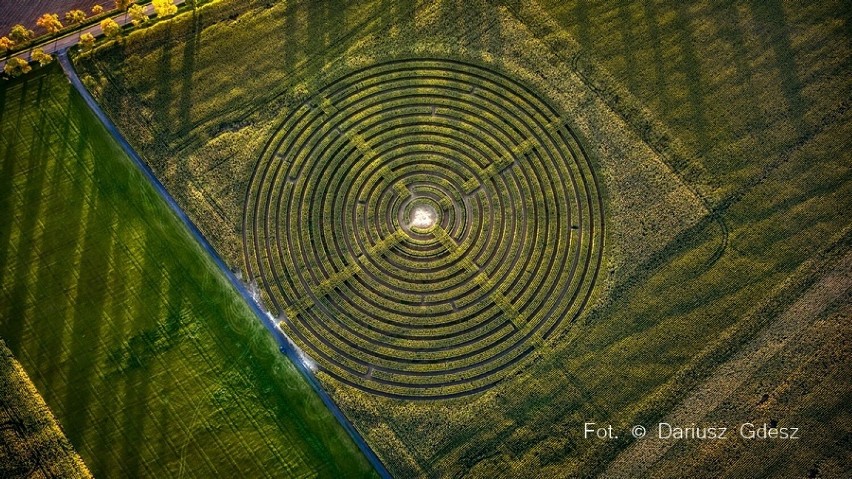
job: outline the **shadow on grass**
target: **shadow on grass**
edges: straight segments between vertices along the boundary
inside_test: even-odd
[[[12,222],[15,216],[20,216],[18,241],[14,249],[16,256],[12,263],[14,267],[10,268],[5,263],[2,271],[7,272],[11,271],[11,276],[2,278],[4,290],[11,291],[9,316],[5,318],[7,326],[4,336],[11,351],[17,352],[21,344],[25,318],[27,317],[27,307],[30,303],[30,294],[28,283],[32,268],[36,267],[36,250],[34,246],[43,198],[41,193],[46,181],[46,149],[43,142],[33,145],[28,145],[11,140],[4,162],[15,164],[25,150],[27,159],[23,171],[27,172],[21,204],[27,205],[27,214],[19,215],[14,211],[2,214]],[[24,113],[30,89],[39,87],[44,80],[44,76],[39,76],[30,81],[25,81],[21,86],[21,99],[19,104],[15,138],[18,142],[23,140],[21,132],[25,130],[24,122],[28,120]],[[2,229],[11,229],[11,224]],[[45,121],[42,117],[37,121]],[[10,244],[6,249],[12,249]]]
[[[46,210],[52,214],[41,215],[44,233],[41,244],[32,246],[40,253],[40,263],[52,264],[56,261],[65,261],[67,255],[76,254],[81,237],[82,217],[85,205],[76,189],[79,185],[70,180],[67,172],[77,167],[76,156],[85,152],[88,136],[86,131],[72,131],[72,126],[76,123],[71,116],[70,110],[65,109],[61,117],[52,119],[52,131],[45,131],[33,141],[53,143],[56,150],[50,166],[48,190],[43,192]],[[69,298],[75,289],[74,276],[57,277],[52,267],[40,266],[35,279],[35,292],[39,302],[45,301],[57,292],[57,283],[60,283],[64,298]],[[46,364],[56,360],[58,353],[64,349],[68,343],[68,339],[58,333],[46,337],[38,346],[37,360]],[[65,379],[59,376],[62,371],[58,368],[49,368],[44,371],[44,381],[52,387]],[[46,120],[51,110],[49,102],[38,101],[42,119]],[[68,102],[68,97],[50,100]],[[66,94],[70,95],[72,91],[70,85]],[[59,307],[53,314],[59,314]],[[85,178],[86,172],[80,172]],[[77,134],[77,142],[73,141]]]
[[[807,135],[809,131],[804,119],[809,107],[802,94],[803,87],[797,75],[796,54],[792,47],[791,40],[791,28],[787,20],[783,6],[779,0],[768,0],[760,2],[750,2],[746,4],[752,9],[754,18],[760,19],[764,24],[765,39],[775,53],[776,71],[780,78],[780,86],[787,103],[790,120],[793,124],[799,137]]]

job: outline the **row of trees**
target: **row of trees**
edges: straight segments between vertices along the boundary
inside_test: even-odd
[[[35,33],[22,25],[18,24],[13,26],[8,35],[0,38],[0,56],[4,55],[18,45],[26,43],[33,38]],[[147,23],[149,18],[142,6],[134,3],[130,0],[115,0],[115,9],[125,11],[125,20],[128,16],[135,27]],[[44,13],[35,23],[49,34],[55,34],[65,28],[57,13]],[[173,15],[177,12],[177,7],[172,0],[153,0],[152,4],[157,16],[161,18]],[[78,9],[74,9],[65,13],[64,17],[67,25],[80,25],[87,19],[87,13]],[[113,38],[120,34],[120,26],[114,21],[108,18],[101,22],[102,29],[107,37]],[[102,5],[95,5],[91,11],[92,15],[100,15],[104,11]],[[187,3],[196,8],[197,0],[189,0]],[[80,39],[83,44],[84,33]]]
[[[32,68],[29,62],[19,57],[14,57],[9,59],[4,67],[4,72],[11,77],[16,77],[28,73]],[[53,56],[45,52],[40,48],[36,48],[31,52],[30,61],[37,62],[42,66],[46,65],[52,62],[54,58]]]

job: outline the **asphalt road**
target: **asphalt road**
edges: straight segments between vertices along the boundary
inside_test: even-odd
[[[23,58],[29,60],[32,48],[42,48],[46,53],[55,54],[71,47],[77,44],[81,35],[85,33],[90,33],[96,37],[103,36],[103,31],[98,23],[71,32],[61,37],[38,43],[29,49],[11,56]],[[131,22],[129,16],[124,12],[114,14],[110,17],[120,25],[123,26]],[[155,12],[152,3],[148,3],[143,5],[146,14],[150,16]],[[8,59],[0,60],[0,69],[4,68]],[[182,5],[186,0],[175,0],[174,5]]]

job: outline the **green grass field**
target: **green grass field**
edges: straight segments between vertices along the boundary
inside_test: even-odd
[[[852,186],[849,156],[852,125],[848,106],[852,92],[847,5],[837,2],[800,5],[770,2],[754,8],[740,3],[618,2],[359,2],[340,9],[334,2],[301,1],[270,5],[222,0],[199,11],[132,35],[122,45],[103,48],[77,63],[95,81],[94,93],[126,135],[230,264],[263,283],[243,254],[245,208],[255,166],[267,160],[266,152],[285,120],[310,111],[319,118],[347,105],[347,96],[326,97],[324,88],[338,79],[382,62],[434,58],[461,61],[504,72],[554,104],[584,147],[599,177],[606,222],[601,273],[584,314],[553,340],[536,342],[537,352],[499,384],[475,396],[415,402],[378,397],[320,372],[320,379],[394,474],[402,477],[452,475],[523,477],[593,475],[621,466],[635,446],[626,436],[612,442],[582,439],[584,420],[620,427],[667,418],[739,352],[755,348],[799,300],[826,290],[835,298],[796,316],[804,333],[843,316],[848,289],[826,289],[823,279],[849,251]],[[684,416],[693,422],[708,417],[798,424],[818,431],[823,420],[815,399],[782,379],[798,377],[774,357],[760,358],[762,370],[744,378],[767,377],[754,388],[730,384],[734,405],[705,405]],[[806,475],[815,463],[833,464],[841,472],[851,469],[834,435],[772,449],[766,474]],[[815,350],[820,364],[835,379],[848,363],[824,359],[842,355],[849,329],[837,329],[822,348],[790,344],[783,354]],[[840,408],[849,383],[825,391],[832,422],[848,430],[849,419]],[[352,277],[346,256],[330,255],[295,269],[330,265]],[[676,476],[683,458],[676,449],[653,466]],[[370,150],[343,126],[338,135],[351,139],[342,152]],[[754,461],[717,460],[718,471],[740,471]],[[272,308],[285,293],[267,285],[263,300]],[[339,276],[316,287],[323,295],[347,280]],[[307,216],[334,213],[330,205],[296,211]],[[624,475],[642,475],[644,464],[627,461]],[[457,90],[455,101],[468,100],[473,91]],[[300,182],[299,176],[281,177],[279,184]],[[416,105],[388,102],[417,114]],[[246,72],[236,77],[228,66],[237,64]],[[306,187],[327,188],[322,177]],[[297,231],[307,243],[314,231]],[[761,408],[746,407],[768,395]],[[378,198],[363,198],[368,211]],[[721,414],[726,406],[739,413]]]
[[[24,79],[0,85],[0,212],[0,334],[28,373],[94,477],[368,477],[374,474],[368,462],[234,290],[83,103],[56,65]]]

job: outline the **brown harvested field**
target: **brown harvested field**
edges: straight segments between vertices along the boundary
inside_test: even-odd
[[[114,2],[110,0],[37,0],[33,1],[11,0],[0,0],[0,36],[7,35],[12,26],[19,23],[24,25],[28,28],[34,30],[37,35],[45,33],[43,29],[36,26],[36,20],[44,13],[57,13],[64,25],[64,16],[67,11],[74,9],[82,9],[90,16],[93,5],[99,4],[106,10],[114,8]]]

